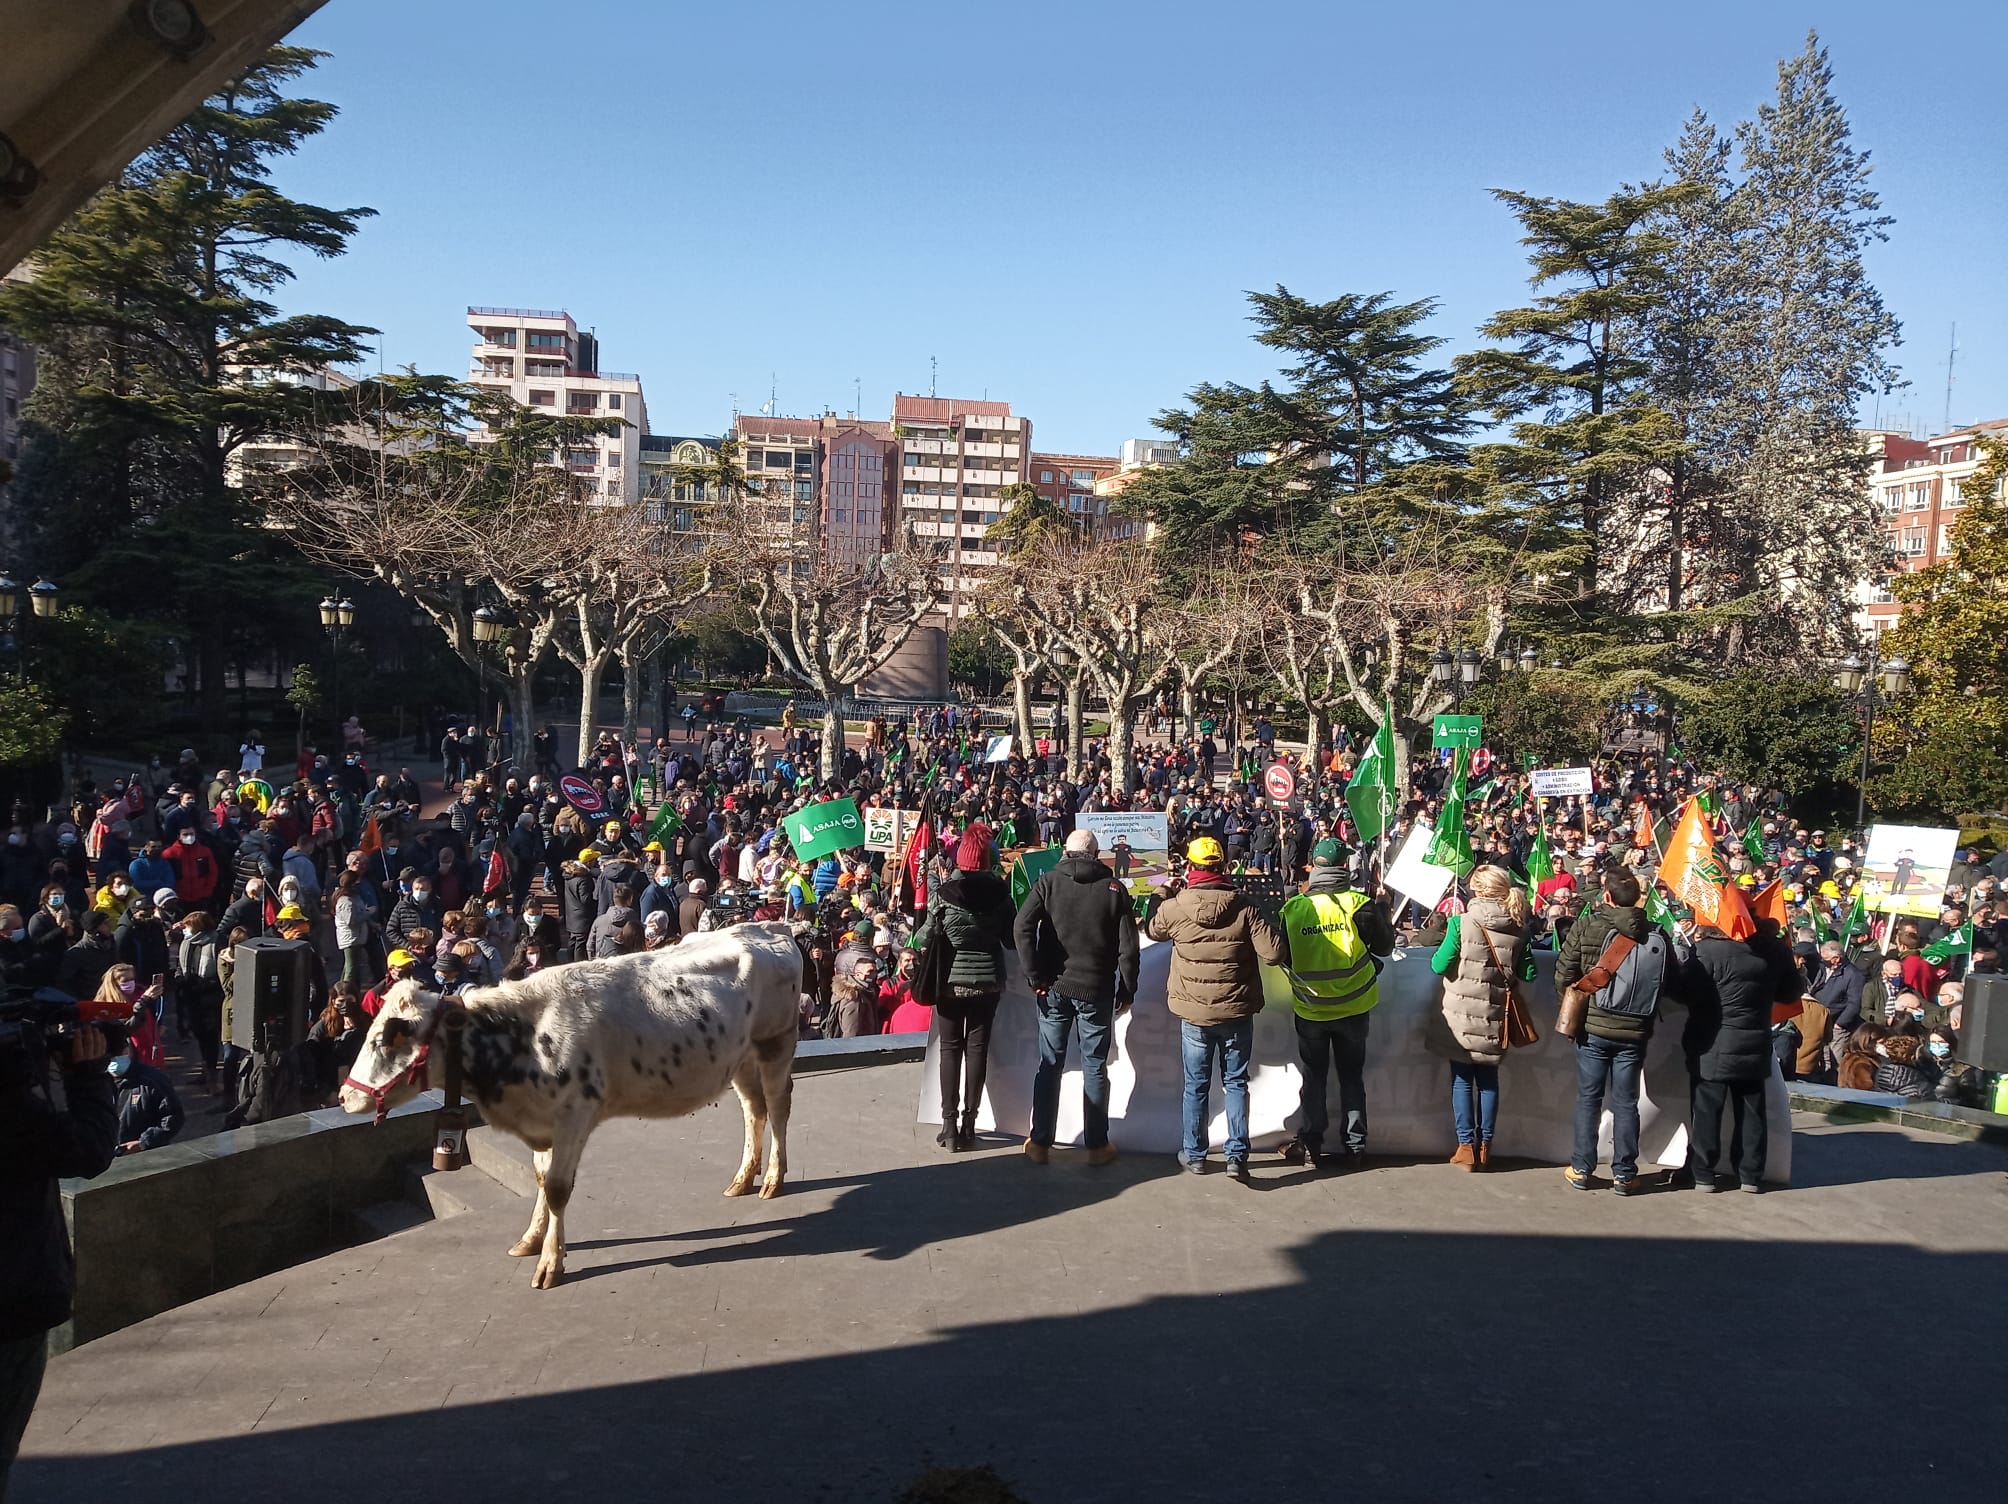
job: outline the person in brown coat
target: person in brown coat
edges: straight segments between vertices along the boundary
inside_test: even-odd
[[[1444,941],[1432,959],[1432,968],[1445,979],[1437,1017],[1432,1021],[1425,1040],[1431,1050],[1449,1060],[1452,1072],[1452,1103],[1458,1146],[1450,1162],[1470,1171],[1490,1166],[1498,1103],[1498,1065],[1507,1052],[1506,1003],[1512,979],[1532,980],[1533,966],[1527,951],[1528,905],[1526,896],[1500,866],[1477,867],[1468,881],[1473,898],[1462,915],[1454,916]]]
[[[1169,885],[1166,897],[1149,911],[1144,928],[1149,938],[1174,945],[1167,988],[1167,1007],[1180,1019],[1184,1078],[1182,1166],[1193,1173],[1203,1172],[1208,1146],[1208,1100],[1217,1056],[1227,1119],[1226,1163],[1231,1176],[1246,1181],[1249,1134],[1248,1078],[1254,1033],[1253,1018],[1265,1003],[1260,965],[1286,966],[1288,953],[1285,935],[1221,875],[1226,860],[1218,839],[1202,835],[1187,848],[1189,873],[1183,885]]]

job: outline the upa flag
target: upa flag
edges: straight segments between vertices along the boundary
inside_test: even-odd
[[[1390,698],[1385,700],[1383,717],[1346,790],[1345,798],[1362,843],[1378,840],[1393,822],[1393,813],[1398,801],[1394,780],[1393,712]]]
[[[1746,939],[1755,933],[1755,923],[1744,900],[1728,881],[1729,874],[1715,847],[1709,823],[1698,800],[1691,798],[1684,805],[1658,869],[1658,876],[1679,902],[1692,910],[1698,923],[1711,926],[1732,939]]]
[[[1452,774],[1430,847],[1425,859],[1429,864],[1453,871],[1461,877],[1467,874],[1475,865],[1465,813],[1467,789],[1469,750],[1460,746],[1454,749]]]
[[[1789,907],[1785,896],[1782,878],[1775,878],[1751,896],[1750,907],[1756,918],[1768,918],[1777,922],[1780,932],[1789,936],[1790,930]]]
[[[372,814],[367,818],[357,846],[358,852],[367,855],[373,854],[380,849],[383,843],[376,816]]]

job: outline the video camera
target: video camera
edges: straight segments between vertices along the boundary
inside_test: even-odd
[[[108,1055],[121,1053],[126,1046],[130,1009],[125,1003],[75,999],[60,990],[44,987],[31,991],[17,987],[0,994],[0,1059],[21,1052],[61,1053],[71,1037],[83,1027],[96,1027],[105,1035]]]

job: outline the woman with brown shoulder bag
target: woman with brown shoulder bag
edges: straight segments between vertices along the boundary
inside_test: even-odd
[[[1438,1011],[1426,1037],[1429,1048],[1451,1062],[1452,1106],[1459,1146],[1449,1162],[1471,1171],[1489,1167],[1498,1109],[1498,1065],[1511,1048],[1531,1045],[1536,1039],[1527,1004],[1535,969],[1526,944],[1529,913],[1526,896],[1501,867],[1481,865],[1468,879],[1473,899],[1461,915],[1452,916],[1445,938],[1432,959],[1432,969],[1445,980]]]

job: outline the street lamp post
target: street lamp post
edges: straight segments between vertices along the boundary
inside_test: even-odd
[[[1879,659],[1879,642],[1871,640],[1867,665],[1858,657],[1851,655],[1839,664],[1834,675],[1834,685],[1853,700],[1863,716],[1862,767],[1858,788],[1857,831],[1865,828],[1866,786],[1871,770],[1873,732],[1875,713],[1909,692],[1910,684],[1910,666],[1904,658]]]
[[[1451,693],[1453,703],[1460,703],[1480,681],[1483,661],[1476,649],[1467,644],[1459,649],[1454,658],[1447,647],[1439,646],[1431,661],[1431,677],[1437,689]]]
[[[25,589],[10,577],[0,574],[0,630],[15,657],[17,676],[26,679],[23,645],[26,620],[30,615],[47,619],[57,617],[60,607],[59,587],[44,577]]]
[[[331,641],[330,711],[340,739],[339,689],[341,639],[353,623],[355,609],[353,601],[345,596],[338,599],[330,595],[319,603],[319,618]]]

